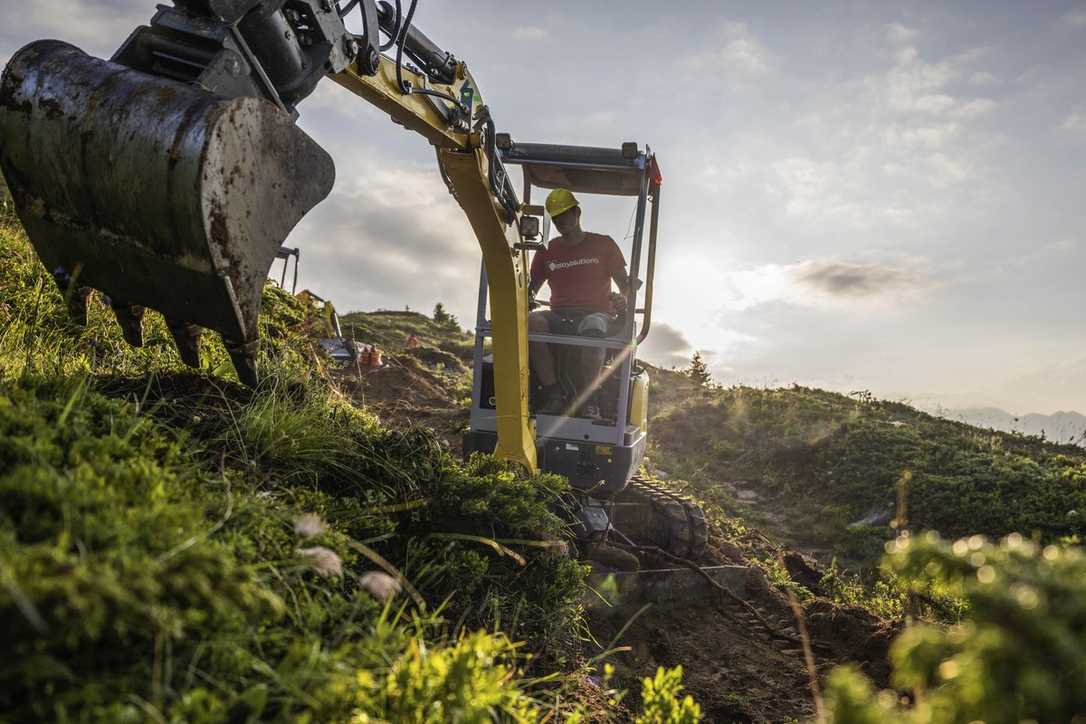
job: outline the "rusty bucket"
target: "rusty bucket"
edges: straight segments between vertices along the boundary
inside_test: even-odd
[[[242,381],[254,385],[262,286],[280,245],[299,220],[331,191],[335,168],[329,155],[296,126],[292,118],[268,102],[254,98],[222,99],[192,85],[148,74],[90,56],[67,43],[46,40],[29,44],[10,60],[0,81],[0,168],[10,187],[16,210],[42,262],[62,286],[99,289],[107,296],[130,344],[142,344],[141,321],[144,307],[162,312],[186,362],[198,364],[198,326],[221,333]]]

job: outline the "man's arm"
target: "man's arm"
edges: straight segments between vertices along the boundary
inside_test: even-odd
[[[535,253],[531,262],[529,278],[529,296],[534,297],[547,279],[547,268],[545,263],[544,252],[541,250]]]
[[[618,288],[620,294],[625,297],[630,293],[630,287],[626,262],[622,252],[615,241],[609,237],[611,244],[611,258],[609,261],[609,270],[611,279]]]

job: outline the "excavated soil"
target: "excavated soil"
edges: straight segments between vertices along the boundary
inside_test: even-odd
[[[456,451],[462,446],[462,434],[468,423],[468,408],[449,394],[450,378],[465,371],[452,367],[457,358],[446,355],[436,359],[431,356],[431,350],[424,349],[414,352],[405,352],[385,355],[383,366],[375,368],[356,366],[346,366],[336,370],[335,376],[340,389],[362,407],[376,414],[387,425],[400,429],[417,426],[430,427]],[[445,368],[438,369],[437,362]]]
[[[637,691],[637,681],[662,666],[683,665],[685,688],[700,704],[707,722],[776,722],[811,719],[816,713],[797,620],[787,597],[770,584],[761,568],[747,565],[744,579],[745,592],[741,602],[707,586],[703,593],[686,597],[678,602],[654,603],[638,615],[641,604],[614,608],[597,605],[590,609],[591,630],[601,644],[629,648],[612,659],[618,668],[619,685]],[[814,598],[801,606],[818,677],[820,681],[838,664],[850,662],[859,666],[879,685],[887,685],[887,649],[900,627],[878,619],[863,608],[837,606],[827,600]],[[701,564],[737,564],[736,560],[714,545]]]

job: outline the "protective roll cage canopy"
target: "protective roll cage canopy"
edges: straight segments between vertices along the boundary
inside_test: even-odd
[[[642,175],[648,163],[652,183],[659,186],[661,178],[654,156],[637,153],[633,158],[627,158],[620,149],[610,148],[524,143],[517,143],[510,148],[502,151],[503,163],[521,165],[527,183],[543,188],[566,188],[575,193],[640,196]]]
[[[621,148],[609,148],[553,144],[515,143],[504,133],[497,145],[503,163],[522,166],[524,178],[524,201],[531,205],[531,188],[535,186],[547,189],[565,188],[575,193],[596,194],[636,197],[637,203],[629,268],[630,281],[637,289],[642,283],[639,275],[642,269],[642,237],[648,223],[648,250],[645,271],[642,308],[637,307],[637,295],[630,295],[626,317],[628,330],[623,334],[633,334],[635,312],[643,315],[636,341],[639,345],[648,336],[651,320],[660,192],[662,176],[654,154],[650,150],[640,151],[635,142],[624,143]]]

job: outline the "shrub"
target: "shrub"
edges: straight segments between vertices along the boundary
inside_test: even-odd
[[[1013,533],[995,545],[978,535],[947,544],[931,533],[914,540],[903,536],[895,542],[885,564],[897,575],[917,586],[940,585],[957,592],[968,605],[968,619],[948,628],[921,623],[906,629],[891,646],[892,686],[909,693],[914,706],[906,708],[894,691],[874,692],[870,683],[853,669],[840,668],[830,677],[827,695],[833,722],[867,722],[1072,721],[1086,713],[1086,556],[1078,547],[1055,544],[1041,545]]]
[[[682,688],[682,666],[678,666],[668,669],[658,668],[654,677],[642,679],[642,710],[635,720],[636,724],[693,724],[701,719],[700,708],[688,694],[680,699]]]

